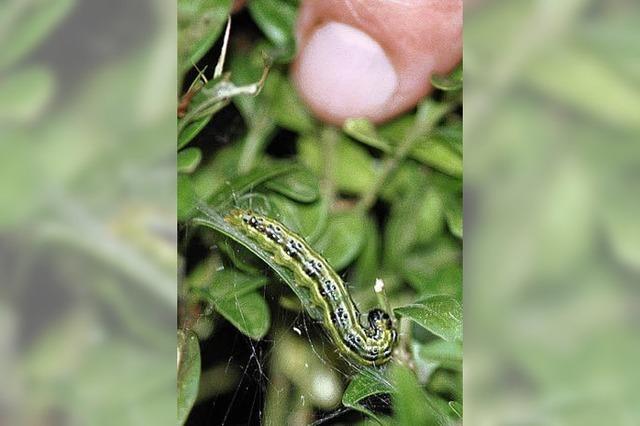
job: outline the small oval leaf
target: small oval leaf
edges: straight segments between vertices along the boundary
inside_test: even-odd
[[[462,308],[459,302],[451,296],[431,296],[420,303],[414,304],[394,309],[396,314],[410,319],[434,334],[448,341],[462,340]]]
[[[202,156],[201,150],[199,148],[191,147],[192,148],[187,148],[179,152],[177,158],[177,167],[179,173],[192,173],[196,169],[199,164],[201,160]]]
[[[264,186],[287,197],[293,200],[305,203],[309,203],[317,200],[320,196],[318,179],[312,173],[305,169],[301,169],[294,172],[279,176],[269,181]]]

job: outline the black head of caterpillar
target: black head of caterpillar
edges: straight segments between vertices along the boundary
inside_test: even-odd
[[[296,285],[307,288],[311,297],[307,300],[301,300],[306,310],[323,311],[323,325],[329,336],[340,352],[359,364],[368,365],[381,365],[390,360],[397,336],[397,332],[389,315],[381,309],[373,309],[367,315],[367,325],[363,326],[360,320],[362,315],[354,304],[344,283],[340,277],[331,267],[326,260],[308,245],[304,239],[275,220],[248,210],[233,210],[225,217],[225,221],[250,238],[264,250],[271,254],[276,263],[290,270],[294,275]]]

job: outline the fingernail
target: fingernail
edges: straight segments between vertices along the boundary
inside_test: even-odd
[[[365,117],[380,111],[395,92],[398,82],[398,78],[394,68],[381,46],[367,34],[351,26],[335,22],[330,22],[317,29],[309,38],[298,59],[297,79],[299,89],[312,108],[342,119],[350,117]]]

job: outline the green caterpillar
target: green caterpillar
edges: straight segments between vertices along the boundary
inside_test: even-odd
[[[354,304],[344,283],[339,276],[330,266],[326,260],[315,251],[299,236],[274,220],[250,211],[236,209],[231,211],[224,219],[228,223],[246,235],[272,255],[275,262],[291,271],[295,277],[296,285],[307,288],[311,295],[310,300],[303,300],[306,310],[314,309],[323,312],[323,324],[332,341],[340,351],[352,360],[360,364],[378,366],[387,362],[391,357],[397,334],[392,321],[388,314],[380,309],[372,309],[367,315],[367,326],[363,326],[361,322],[362,315]]]

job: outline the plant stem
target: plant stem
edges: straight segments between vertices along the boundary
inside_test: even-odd
[[[356,208],[366,211],[370,209],[376,201],[383,186],[404,159],[411,151],[416,143],[426,134],[432,130],[439,121],[455,107],[456,102],[436,103],[428,101],[420,106],[416,115],[416,119],[415,124],[393,153],[385,158],[382,171],[374,183],[372,187],[358,203]]]
[[[394,324],[397,324],[397,319],[396,321],[395,315],[392,309],[385,290],[383,279],[377,278],[374,286],[374,290],[376,294],[378,301],[379,306],[386,312],[390,315]]]
[[[238,170],[241,175],[249,172],[254,167],[256,158],[262,147],[264,139],[256,127],[250,127],[243,144],[241,154],[238,165]]]
[[[339,142],[339,132],[335,127],[327,126],[322,131],[320,136],[322,149],[324,150],[323,172],[323,176],[321,184],[321,188],[323,195],[327,201],[328,205],[332,206],[336,196],[335,183],[335,162],[338,140]]]

